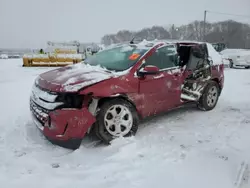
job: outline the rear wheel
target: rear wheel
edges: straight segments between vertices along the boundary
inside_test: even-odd
[[[218,101],[219,95],[219,86],[217,82],[213,81],[209,82],[204,91],[202,96],[201,97],[199,101],[198,106],[201,110],[208,111],[212,110],[216,105]]]
[[[114,139],[118,137],[125,137],[135,135],[137,131],[139,122],[138,116],[136,111],[133,105],[125,100],[121,99],[114,99],[104,103],[100,108],[100,110],[97,116],[97,119],[95,127],[95,134],[103,141],[108,144]]]

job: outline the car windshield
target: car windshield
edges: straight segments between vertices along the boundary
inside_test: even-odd
[[[91,56],[88,56],[86,60],[83,62],[92,65],[100,65],[100,66],[112,71],[123,71],[133,66],[142,55],[145,54],[148,49],[146,48],[139,48],[138,46],[134,45],[123,45],[116,47],[98,52],[98,53]]]

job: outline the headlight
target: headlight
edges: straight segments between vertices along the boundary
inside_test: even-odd
[[[85,96],[81,95],[74,93],[75,94],[67,93],[62,93],[60,94],[59,94],[56,100],[58,102],[63,102],[63,108],[81,108],[82,106],[83,101],[84,97]]]

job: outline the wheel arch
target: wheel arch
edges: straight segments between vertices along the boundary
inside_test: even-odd
[[[211,79],[211,80],[217,83],[219,87],[219,94],[221,94],[222,88],[220,81],[218,78],[215,78]]]
[[[118,100],[126,102],[129,106],[132,111],[132,117],[134,121],[134,122],[131,128],[127,134],[127,135],[124,136],[131,136],[136,134],[140,120],[139,114],[137,110],[136,106],[131,100],[130,101],[126,95],[117,95],[119,94],[112,96],[99,97],[98,100],[97,107],[98,109],[96,114],[97,118],[96,120],[97,120],[94,126],[92,126],[90,131],[93,133],[101,140],[106,144],[111,144],[109,143],[113,140],[113,136],[115,135],[110,135],[110,133],[105,132],[105,126],[103,122],[102,124],[102,119],[104,116],[104,114],[105,110],[100,110],[100,109],[103,104],[104,109],[108,109],[106,108],[109,107],[110,104],[104,104],[107,102],[109,103],[110,101],[111,105],[113,105],[117,103],[114,101]]]
[[[133,106],[136,111],[139,118],[141,119],[141,116],[137,109],[136,105],[135,104],[132,100],[130,100],[126,94],[122,94],[120,95],[112,96],[100,98],[98,102],[98,107],[102,106],[104,103],[110,100],[119,99],[121,99],[129,103]]]

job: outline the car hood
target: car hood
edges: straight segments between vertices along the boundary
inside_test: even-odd
[[[40,75],[36,81],[36,84],[40,86],[42,88],[48,90],[52,92],[76,92],[81,89],[83,88],[102,81],[121,75],[121,73],[117,74],[113,72],[111,72],[99,66],[92,66],[87,64],[81,63],[73,65],[64,67],[54,70],[46,72]]]

